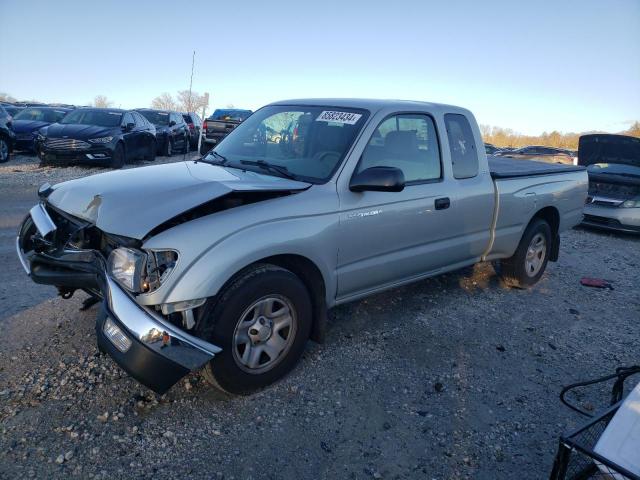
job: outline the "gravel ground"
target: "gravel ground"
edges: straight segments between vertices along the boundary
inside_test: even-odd
[[[94,330],[95,308],[80,312],[81,293],[66,301],[58,298],[39,301],[3,321],[4,340],[0,344],[0,477],[5,478],[214,478],[237,479],[285,478],[410,479],[541,479],[549,476],[559,434],[582,421],[557,401],[561,385],[609,373],[618,365],[637,364],[639,294],[640,238],[577,229],[563,234],[559,263],[551,264],[541,282],[530,290],[512,290],[501,284],[490,265],[484,264],[394,290],[332,310],[326,344],[310,343],[301,363],[286,379],[255,395],[243,397],[226,396],[210,388],[196,372],[159,397],[133,381],[95,347]],[[16,172],[15,181],[25,186],[87,174],[87,170],[61,169],[50,172],[15,163],[30,173]],[[582,276],[602,277],[611,281],[615,290],[596,290],[579,285]],[[15,179],[7,164],[0,173],[1,184]],[[13,301],[8,297],[0,299],[2,310]]]

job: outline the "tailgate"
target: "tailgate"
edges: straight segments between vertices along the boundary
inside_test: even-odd
[[[227,134],[231,132],[239,123],[230,121],[223,121],[207,120],[206,125],[206,134]]]

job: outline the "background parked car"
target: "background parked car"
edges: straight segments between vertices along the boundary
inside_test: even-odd
[[[252,110],[230,109],[216,109],[211,116],[204,121],[202,128],[202,140],[200,152],[203,156],[248,117],[252,114]]]
[[[501,151],[501,149],[489,143],[485,143],[484,145],[486,154],[491,155],[493,155]]]
[[[589,178],[589,191],[584,210],[583,224],[596,227],[633,233],[640,233],[640,138],[622,135],[602,134],[582,135],[579,140],[578,164],[587,167]]]
[[[0,163],[7,162],[15,141],[15,135],[12,129],[12,116],[7,112],[3,106],[0,106]]]
[[[138,158],[153,160],[156,154],[156,128],[138,112],[118,109],[102,108],[80,108],[68,113],[60,122],[41,128],[35,142],[42,163],[80,161],[120,168],[129,161]]]
[[[187,125],[189,130],[189,140],[191,149],[196,149],[198,144],[198,139],[201,133],[202,121],[198,114],[194,112],[188,112],[182,114],[183,118]]]
[[[20,111],[26,107],[7,103],[2,103],[2,106],[6,111],[9,115],[14,116]]]
[[[28,107],[19,111],[13,118],[13,129],[16,136],[16,141],[15,146],[16,150],[20,150],[35,151],[35,140],[38,130],[53,123],[59,122],[72,109],[64,108],[42,107]]]
[[[170,156],[175,153],[187,153],[189,149],[189,129],[182,115],[178,112],[149,109],[140,109],[136,110],[141,114],[151,123],[155,126],[156,132],[157,151],[159,155]]]
[[[508,152],[504,152],[498,153],[498,155],[507,156],[512,158],[534,160],[548,163],[571,164],[575,163],[572,155],[566,150],[552,147],[540,146],[528,146]]]

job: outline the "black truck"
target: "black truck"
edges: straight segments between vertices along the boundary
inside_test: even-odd
[[[202,127],[202,139],[200,149],[200,154],[204,155],[216,145],[227,135],[248,117],[252,114],[252,110],[232,109],[216,109],[211,116],[204,121]]]

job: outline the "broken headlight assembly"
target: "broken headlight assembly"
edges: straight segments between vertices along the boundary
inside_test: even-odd
[[[172,250],[163,250],[145,251],[124,247],[120,247],[113,250],[109,256],[108,263],[108,273],[126,289],[135,293],[149,293],[160,287],[173,270],[177,261],[178,253]]]

